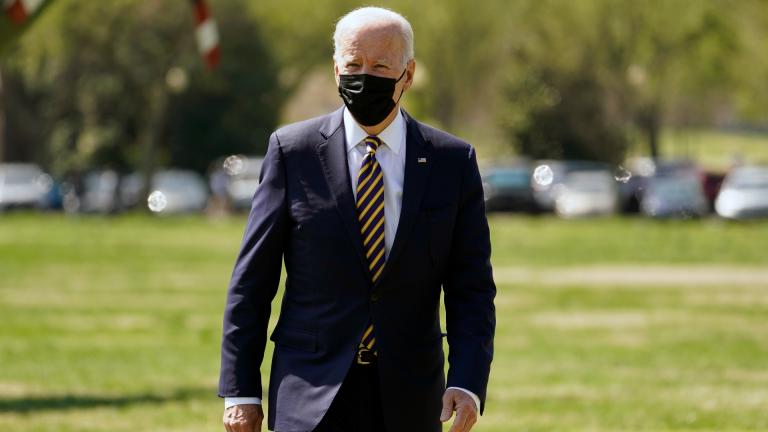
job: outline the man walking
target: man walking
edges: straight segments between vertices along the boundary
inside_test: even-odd
[[[284,127],[272,134],[230,285],[225,310],[219,395],[225,398],[224,422],[227,432],[261,431],[262,364],[272,301],[277,291],[283,259],[287,276],[279,318],[270,339],[275,342],[269,381],[268,428],[280,432],[436,432],[456,413],[451,432],[468,432],[483,411],[493,349],[495,287],[490,266],[490,241],[475,150],[462,140],[416,121],[400,108],[400,99],[412,84],[415,71],[412,28],[402,16],[386,9],[368,7],[352,11],[338,21],[334,35],[335,77],[345,106],[331,114]],[[446,383],[439,303],[444,292],[449,369]]]

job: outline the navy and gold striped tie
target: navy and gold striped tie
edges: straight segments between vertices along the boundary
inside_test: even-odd
[[[363,160],[358,176],[358,184],[356,192],[357,200],[357,209],[364,249],[372,282],[375,283],[381,275],[385,264],[385,249],[384,194],[383,172],[376,158],[376,152],[382,141],[377,136],[369,136],[364,140],[367,152]],[[360,348],[372,350],[376,354],[374,347],[376,341],[372,322],[369,323],[360,343]]]

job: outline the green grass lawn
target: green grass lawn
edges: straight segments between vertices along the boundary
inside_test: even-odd
[[[662,133],[660,147],[661,153],[663,157],[692,159],[707,168],[716,171],[724,172],[735,162],[740,160],[745,163],[756,164],[768,164],[768,136],[764,133],[758,133],[723,131],[706,129],[674,129],[668,128]],[[635,147],[630,153],[634,155],[647,155],[648,151],[644,143],[635,143]]]
[[[228,280],[242,234],[244,217],[213,221],[201,217],[157,218],[138,216],[107,218],[14,213],[0,216],[0,431],[219,431],[222,402],[216,396],[221,313]],[[474,430],[492,432],[551,430],[768,430],[768,280],[737,284],[584,285],[579,282],[542,285],[506,280],[498,285],[496,351],[486,412]],[[768,268],[768,223],[733,224],[715,220],[668,222],[628,219],[577,221],[495,216],[491,219],[495,267],[533,269],[539,272],[596,265],[671,265],[733,268]]]
[[[724,173],[736,162],[768,165],[768,133],[744,132],[711,129],[677,128],[665,127],[660,137],[660,156],[666,159],[690,159],[707,169],[716,172]],[[458,134],[477,146],[478,158],[487,163],[493,163],[506,157],[514,158],[516,154],[514,148],[509,144],[508,139],[501,131],[494,129],[465,130]],[[649,156],[649,149],[645,136],[638,135],[633,137],[626,158]]]

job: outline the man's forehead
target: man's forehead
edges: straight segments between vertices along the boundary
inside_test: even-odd
[[[341,35],[357,35],[358,37],[366,35],[371,35],[379,37],[391,35],[390,36],[397,35],[400,31],[400,27],[398,23],[386,20],[373,20],[371,21],[359,22],[345,27]]]
[[[363,55],[367,57],[375,57],[389,61],[393,58],[401,55],[403,47],[403,40],[396,28],[388,27],[369,27],[365,26],[346,32],[342,37],[340,54],[345,57]]]
[[[351,45],[355,46],[371,44],[402,45],[402,36],[397,27],[391,24],[382,25],[374,23],[372,24],[364,24],[354,28],[349,29],[343,33],[341,38],[344,45]]]
[[[397,53],[391,53],[387,56],[383,55],[369,55],[365,50],[351,49],[350,51],[343,50],[341,54],[341,58],[346,61],[358,60],[364,57],[369,61],[384,64],[388,64],[393,63],[396,58]]]

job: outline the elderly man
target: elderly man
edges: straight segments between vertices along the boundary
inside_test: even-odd
[[[360,8],[339,19],[334,36],[336,82],[345,106],[333,113],[281,128],[272,134],[240,250],[230,282],[225,312],[219,395],[225,398],[224,422],[227,432],[260,431],[263,418],[260,366],[264,355],[271,303],[277,291],[283,258],[287,276],[279,318],[270,339],[275,342],[269,384],[268,429],[281,432],[417,432],[442,431],[441,424],[457,413],[450,431],[468,431],[483,411],[493,349],[495,288],[490,263],[490,244],[481,184],[474,149],[462,140],[414,120],[398,106],[414,79],[413,36],[410,24],[399,14],[380,8]],[[444,295],[447,335],[441,332],[439,306],[442,288]],[[447,382],[444,371],[443,335],[449,344]]]

